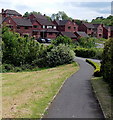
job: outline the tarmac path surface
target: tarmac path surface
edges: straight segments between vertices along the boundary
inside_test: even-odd
[[[43,117],[46,118],[104,118],[104,117],[103,113],[95,96],[93,92],[92,87],[90,81],[92,77],[94,70],[92,66],[87,63],[82,59],[77,57],[75,60],[80,66],[80,70],[65,81],[65,82],[59,93],[58,93],[56,97],[51,104],[48,110],[47,109],[47,114]]]

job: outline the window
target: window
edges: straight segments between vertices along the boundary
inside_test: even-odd
[[[28,29],[28,26],[25,26],[25,29]]]
[[[91,28],[88,29],[91,30]]]
[[[52,35],[52,33],[49,33],[49,35]]]
[[[69,26],[68,29],[71,29],[71,26]]]
[[[47,26],[47,28],[52,28],[52,26]]]
[[[35,28],[38,28],[38,26],[36,25],[32,26]]]
[[[45,28],[44,24],[43,27],[44,28]]]
[[[99,31],[102,31],[102,29],[99,29]]]
[[[11,20],[9,20],[9,23],[11,23]]]
[[[17,26],[17,29],[20,29],[20,26]]]
[[[99,37],[103,36],[101,35],[103,34],[99,34]]]
[[[76,30],[76,27],[73,28]]]
[[[56,26],[52,27],[55,29],[56,29]]]

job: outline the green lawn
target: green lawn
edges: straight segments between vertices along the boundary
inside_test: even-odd
[[[2,117],[5,118],[40,118],[44,112],[45,108],[47,107],[49,102],[51,102],[51,101],[53,97],[57,92],[61,86],[64,81],[79,69],[79,67],[74,63],[72,64],[64,65],[57,67],[43,70],[31,72],[27,72],[11,73],[3,73],[2,76],[3,82],[2,86],[3,102],[3,113]]]
[[[113,120],[113,98],[110,93],[109,91],[109,87],[107,83],[103,81],[102,77],[96,77],[92,79],[91,82],[95,91],[96,95],[98,98],[100,102],[104,112],[107,118],[112,118],[112,120]]]

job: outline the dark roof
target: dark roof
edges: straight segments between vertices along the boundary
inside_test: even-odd
[[[104,27],[107,31],[110,27],[111,26],[104,26]]]
[[[56,20],[57,25],[64,25],[70,20]]]
[[[53,23],[46,18],[47,17],[40,14],[33,14],[36,18],[38,22],[42,25],[55,25]]]
[[[84,32],[78,31],[80,32],[77,32],[78,35],[82,37],[88,37],[88,35]]]
[[[72,38],[77,38],[77,37],[74,33],[70,32],[61,32],[62,35],[65,36]]]
[[[55,29],[47,29],[46,32],[48,32],[49,33],[50,32],[56,33],[60,32]]]
[[[17,25],[22,26],[32,26],[32,22],[31,24],[30,20],[22,18],[12,18],[12,19]]]
[[[10,15],[14,15],[23,16],[21,14],[14,10],[7,9],[3,12]]]
[[[113,31],[113,26],[110,26],[111,31]]]
[[[96,28],[98,28],[99,25],[102,25],[100,24],[94,24],[92,25]]]
[[[89,23],[84,23],[86,22],[82,23],[88,28],[95,28],[93,24]]]

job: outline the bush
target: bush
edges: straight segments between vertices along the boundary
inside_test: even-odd
[[[103,76],[104,81],[108,82],[109,84],[112,88],[113,89],[113,38],[111,38],[107,41],[106,41],[103,54],[102,59],[101,71]],[[113,90],[111,91],[113,92]]]
[[[62,44],[63,45],[55,46],[48,52],[47,50],[43,52],[43,55],[42,53],[43,56],[39,56],[33,63],[38,65],[38,67],[54,67],[60,65],[67,64],[72,62],[75,56],[74,52],[67,46]]]
[[[89,58],[93,58],[96,54],[96,51],[95,50],[90,48],[91,49],[78,47],[77,48],[76,47],[74,51],[76,54],[76,56],[81,57]]]
[[[86,62],[92,65],[94,68],[95,69],[94,74],[95,77],[99,77],[103,75],[101,74],[100,69],[100,63],[97,63],[92,61],[88,59],[86,59]]]
[[[15,70],[14,69],[14,65],[10,64],[3,64],[2,67],[2,72],[7,72]]]
[[[70,37],[64,36],[58,36],[54,41],[53,39],[52,44],[58,46],[56,45],[63,44],[67,45],[72,44],[72,39],[68,38]]]

